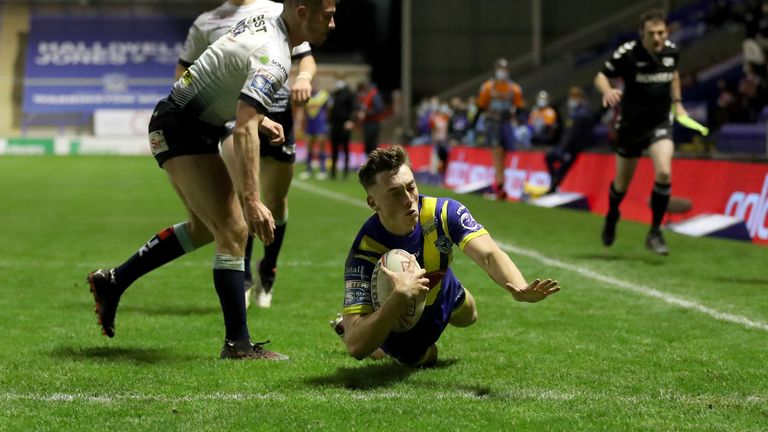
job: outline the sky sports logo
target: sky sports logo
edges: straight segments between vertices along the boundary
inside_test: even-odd
[[[736,191],[732,193],[726,205],[724,213],[727,216],[733,216],[742,220],[746,223],[751,238],[757,238],[761,240],[768,240],[768,227],[766,223],[766,216],[768,216],[768,174],[766,174],[760,193],[749,193],[741,191]]]

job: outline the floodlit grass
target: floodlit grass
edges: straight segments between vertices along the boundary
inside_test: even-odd
[[[212,247],[201,249],[139,280],[124,294],[117,318],[117,336],[112,340],[100,335],[84,276],[94,268],[119,264],[161,228],[182,220],[184,212],[163,174],[149,157],[0,157],[0,430],[484,430],[765,430],[768,424],[768,271],[768,248],[728,241],[666,235],[673,254],[665,259],[643,249],[646,226],[622,221],[615,246],[607,251],[599,243],[600,217],[582,212],[534,208],[522,204],[490,202],[475,196],[458,197],[506,248],[527,278],[555,277],[564,290],[542,304],[518,304],[457,250],[454,270],[477,298],[480,320],[468,329],[449,328],[439,343],[441,363],[432,370],[412,370],[387,362],[357,361],[349,357],[328,324],[343,300],[343,264],[353,236],[370,212],[364,206],[362,189],[352,180],[296,183],[291,192],[290,220],[271,309],[250,309],[249,323],[254,340],[272,339],[271,348],[291,356],[289,363],[219,361],[223,324],[211,277]],[[423,187],[421,193],[445,195],[445,190]]]

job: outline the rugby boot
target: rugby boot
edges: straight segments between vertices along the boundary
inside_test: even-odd
[[[271,306],[272,296],[272,289],[276,275],[276,268],[268,269],[263,265],[263,261],[259,261],[258,268],[258,273],[259,277],[255,280],[256,283],[254,289],[257,305],[262,308],[268,308]]]
[[[249,359],[278,360],[278,361],[289,360],[289,357],[282,354],[264,349],[264,347],[269,341],[254,343],[249,340],[233,341],[226,340],[220,354],[220,359],[230,359],[234,360]]]
[[[341,313],[337,313],[336,318],[330,321],[330,326],[337,335],[342,339],[344,338],[343,315],[342,317]]]
[[[114,322],[117,308],[123,290],[119,288],[115,282],[114,275],[114,269],[105,270],[99,269],[88,275],[87,280],[95,302],[95,312],[98,318],[98,323],[102,329],[102,334],[112,338],[115,334],[115,326]]]
[[[665,256],[669,254],[669,250],[661,232],[652,230],[647,235],[645,243],[647,249],[651,250],[657,254]]]
[[[601,235],[602,244],[607,247],[611,246],[615,242],[616,234],[616,227],[619,219],[619,215],[614,216],[610,214],[608,214],[605,219],[604,224]]]

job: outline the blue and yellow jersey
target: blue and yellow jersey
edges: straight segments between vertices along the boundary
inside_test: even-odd
[[[349,253],[345,267],[345,294],[343,314],[368,314],[374,311],[371,296],[370,283],[374,267],[381,256],[391,249],[403,249],[416,256],[419,265],[427,271],[426,276],[430,281],[430,290],[426,302],[426,308],[451,300],[442,295],[442,287],[451,282],[457,282],[449,267],[453,257],[453,246],[458,245],[462,250],[470,240],[488,233],[484,227],[475,221],[467,208],[459,202],[448,198],[438,198],[419,195],[419,222],[410,234],[403,236],[394,235],[388,232],[381,223],[377,214],[370,217],[363,226],[356,237]]]

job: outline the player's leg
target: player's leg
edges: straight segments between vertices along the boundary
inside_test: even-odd
[[[667,210],[670,198],[671,190],[671,168],[674,149],[674,143],[669,139],[662,139],[654,143],[650,146],[648,151],[653,163],[655,174],[655,181],[651,197],[652,221],[650,230],[646,239],[646,246],[651,250],[662,255],[667,255],[669,252],[668,248],[661,233],[660,227]]]
[[[344,154],[344,178],[346,179],[349,173],[350,149],[349,145],[351,137],[351,132],[345,129],[342,133],[342,150]]]
[[[273,287],[276,275],[278,257],[281,250],[287,227],[288,213],[288,194],[294,170],[294,164],[287,161],[282,161],[269,157],[261,158],[260,181],[262,188],[262,200],[272,213],[276,226],[274,234],[274,241],[269,245],[264,247],[264,256],[258,265],[257,292],[257,302],[260,307],[270,307]]]
[[[363,124],[364,141],[365,147],[365,152],[368,156],[372,151],[376,149],[378,145],[378,141],[379,125],[377,122],[367,122]]]
[[[251,262],[254,240],[253,236],[249,235],[245,247],[245,255],[244,290],[245,294],[246,308],[250,307],[250,294],[254,284],[254,279],[252,275]],[[236,177],[233,135],[230,134],[221,140],[221,156],[227,168],[231,178]],[[235,188],[238,198],[243,194]],[[261,145],[267,145],[262,139]],[[235,181],[234,183],[235,187],[239,182]]]
[[[192,155],[178,157],[168,160],[163,167],[182,194],[190,211],[197,215],[213,235],[216,246],[213,274],[214,285],[220,301],[224,318],[226,333],[226,342],[221,354],[221,358],[252,358],[285,359],[282,355],[261,349],[260,345],[251,344],[246,318],[245,299],[243,295],[244,277],[244,250],[248,231],[243,214],[227,169],[219,155]]]
[[[187,209],[188,216],[187,220],[163,229],[151,238],[133,255],[119,266],[109,269],[101,269],[89,274],[88,281],[96,303],[95,310],[104,335],[114,338],[115,332],[115,316],[121,296],[135,280],[157,268],[179,257],[213,241],[213,236],[197,215],[187,207],[185,198],[177,186],[173,184],[175,190]]]
[[[562,157],[562,149],[558,147],[555,147],[548,152],[545,156],[545,162],[550,178],[550,186],[548,192],[555,192],[560,182],[559,168],[561,167],[563,162]]]
[[[609,208],[605,218],[604,224],[601,236],[602,241],[605,246],[610,246],[614,243],[616,234],[616,226],[620,218],[620,213],[619,208],[634,175],[639,158],[637,157],[626,157],[616,153],[615,159],[616,161],[616,175],[609,187]]]
[[[464,287],[465,298],[463,303],[455,309],[453,311],[450,316],[449,323],[454,326],[459,327],[467,327],[475,323],[478,319],[476,305],[474,298],[468,290]]]
[[[330,131],[331,154],[330,167],[330,175],[331,179],[336,179],[337,169],[337,162],[339,154],[339,150],[341,145],[340,134],[336,127],[332,127]]]
[[[488,143],[491,148],[495,177],[493,189],[497,199],[501,200],[505,200],[507,195],[504,189],[504,168],[506,152],[505,145],[506,143],[503,137],[503,128],[496,122],[486,122]]]
[[[313,172],[313,165],[312,167],[314,156],[314,136],[307,133],[305,133],[305,138],[307,153],[305,162],[306,166],[305,170],[299,174],[299,179],[304,180],[311,179]]]
[[[318,161],[319,165],[318,172],[316,176],[318,179],[322,180],[327,178],[326,167],[326,136],[320,132],[319,134],[315,135]]]

